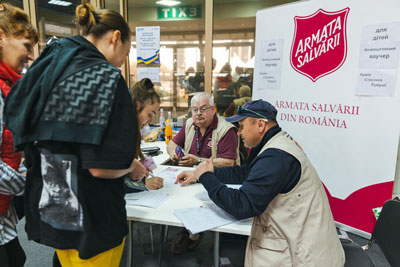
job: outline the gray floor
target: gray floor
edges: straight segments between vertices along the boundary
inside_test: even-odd
[[[169,245],[174,239],[179,232],[181,228],[173,227],[169,227],[167,244],[164,246],[162,266],[180,267],[187,266],[193,267],[202,266],[212,267],[213,251],[213,232],[207,232],[198,248],[177,256],[169,252]],[[159,226],[153,225],[154,245],[155,253],[151,252],[150,233],[149,228],[144,228],[140,230],[143,242],[143,246],[140,245],[138,235],[135,231],[133,240],[135,245],[133,249],[134,257],[134,266],[139,267],[149,267],[158,266],[159,236]],[[38,244],[32,241],[28,241],[24,229],[25,220],[18,224],[20,242],[24,249],[27,256],[25,267],[51,267],[54,249]],[[220,256],[230,261],[231,265],[223,265],[226,266],[243,266],[244,254],[244,250],[246,243],[246,238],[242,236],[221,234],[220,248],[221,246]],[[390,267],[379,248],[376,244],[367,252],[373,260],[377,267]],[[349,234],[349,237],[354,241],[363,245],[368,242],[365,239]],[[126,267],[126,252],[124,251],[120,267]]]

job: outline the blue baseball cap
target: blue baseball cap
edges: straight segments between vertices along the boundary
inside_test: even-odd
[[[226,118],[226,121],[233,123],[237,122],[247,117],[259,118],[269,120],[275,120],[276,122],[277,111],[275,107],[268,102],[260,99],[248,102],[244,105],[243,106],[239,106],[238,111],[238,115],[236,115]]]

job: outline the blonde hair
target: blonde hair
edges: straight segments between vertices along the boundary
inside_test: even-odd
[[[36,44],[38,41],[38,34],[36,30],[30,22],[28,15],[21,9],[10,4],[6,3],[0,3],[0,28],[6,36],[23,37],[32,41]],[[0,57],[2,52],[0,51]]]
[[[131,33],[130,29],[128,25],[122,16],[117,12],[113,10],[105,9],[95,10],[93,6],[86,0],[82,0],[82,4],[78,5],[75,12],[76,16],[77,23],[82,27],[83,31],[83,35],[92,35],[98,39],[111,30],[119,30],[121,33],[121,38],[122,42],[129,41]]]

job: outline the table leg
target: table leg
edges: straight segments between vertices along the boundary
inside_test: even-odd
[[[220,235],[219,237],[219,232],[216,232],[215,230],[214,235],[214,267],[219,267],[219,239]]]
[[[165,227],[167,226],[164,225],[160,225],[160,248],[159,253],[158,266],[161,267],[162,263],[163,246],[164,242]]]
[[[133,243],[132,236],[132,222],[130,221],[128,221],[128,227],[129,231],[128,233],[127,240],[126,240],[128,245],[127,248],[127,267],[131,267],[132,265],[132,250],[133,246],[132,241]]]

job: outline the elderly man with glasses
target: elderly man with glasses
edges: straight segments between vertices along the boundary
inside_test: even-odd
[[[226,122],[224,118],[217,116],[211,95],[201,92],[193,96],[191,103],[192,118],[188,119],[186,123],[175,137],[168,143],[167,150],[171,160],[176,162],[181,166],[191,166],[199,164],[205,159],[211,159],[214,165],[219,167],[232,166],[238,163],[238,138],[235,127],[232,123]],[[178,236],[171,246],[171,252],[175,254],[180,254],[188,248],[191,249],[197,247],[200,242],[202,235],[191,235],[184,229]],[[176,151],[177,146],[183,147],[186,152],[184,157],[178,158]]]
[[[238,115],[226,119],[231,122],[239,122],[238,133],[243,140],[245,146],[251,148],[248,161],[245,165],[222,168],[214,168],[212,161],[206,160],[193,171],[185,171],[178,175],[176,182],[180,182],[182,186],[198,181],[205,187],[211,200],[224,210],[239,219],[254,218],[250,236],[247,245],[244,266],[310,266],[339,267],[344,265],[344,253],[338,237],[328,201],[324,188],[313,166],[299,145],[286,132],[282,131],[276,120],[277,110],[268,102],[261,100],[256,100],[247,103],[238,109]],[[239,189],[227,188],[226,184],[242,184]]]
[[[217,116],[211,95],[203,92],[196,94],[191,101],[192,118],[188,119],[186,123],[179,132],[167,146],[167,150],[172,161],[176,162],[181,166],[192,166],[201,163],[203,159],[212,158],[214,165],[218,167],[229,166],[233,166],[238,160],[238,137],[234,125],[225,121],[225,119]],[[182,158],[178,158],[176,151],[177,146],[182,147],[187,153]]]

